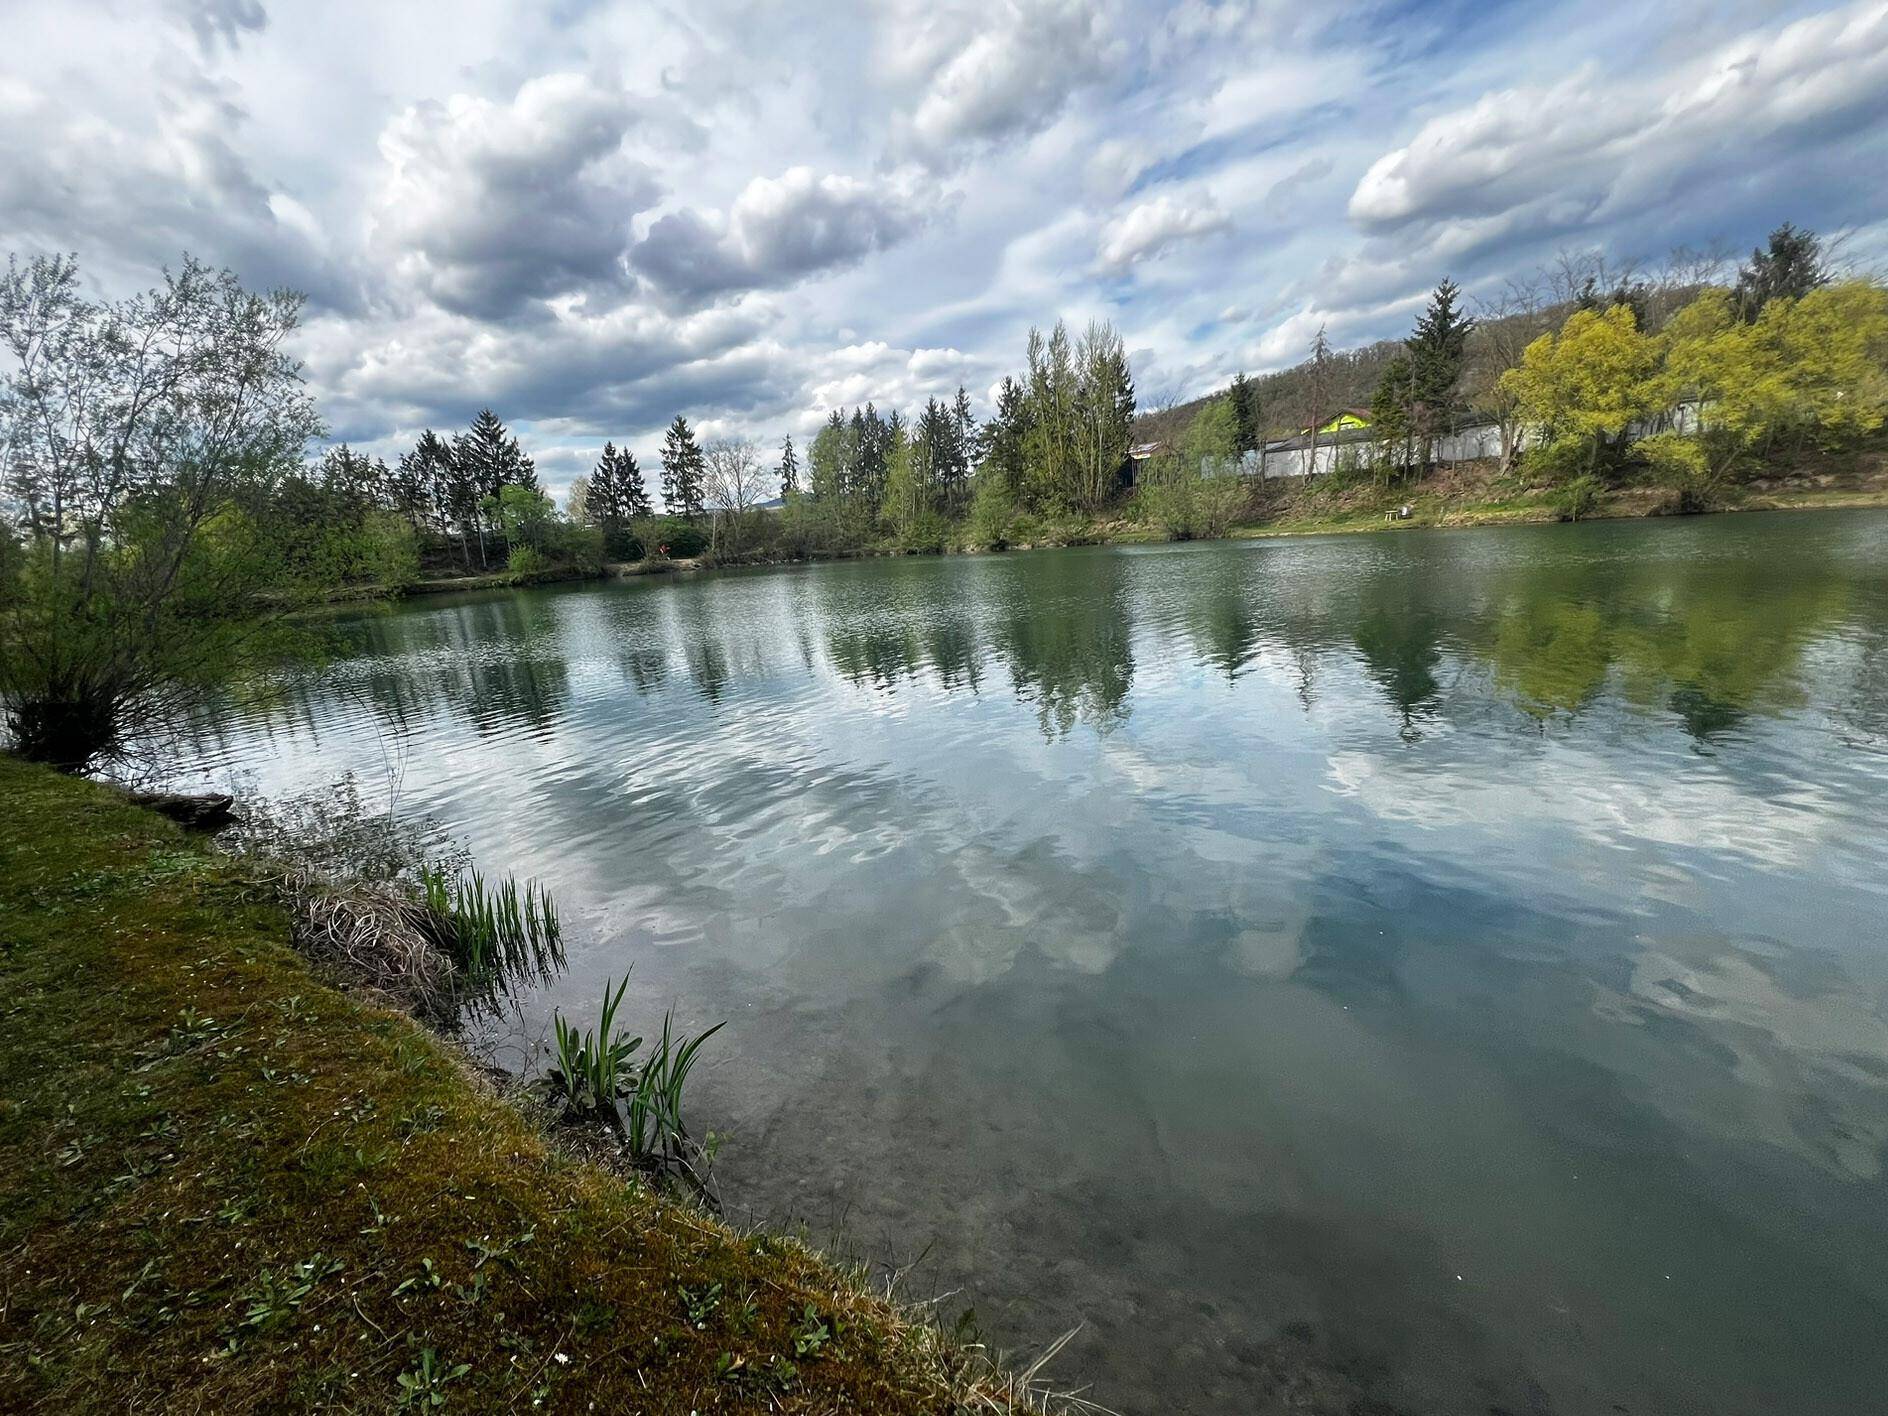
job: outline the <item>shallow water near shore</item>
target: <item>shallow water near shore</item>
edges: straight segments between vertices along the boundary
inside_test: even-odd
[[[635,965],[628,1003],[642,1032],[671,1000],[690,1029],[727,1018],[692,1085],[693,1124],[729,1134],[717,1171],[731,1217],[791,1224],[914,1269],[913,1292],[954,1291],[995,1341],[1026,1350],[1084,1323],[1056,1369],[1120,1412],[1816,1413],[1878,1409],[1888,1369],[1888,512],[1784,514],[838,564],[437,599],[342,618],[348,652],[268,705],[231,703],[201,730],[190,778],[287,795],[357,772],[364,790],[445,822],[486,870],[541,878],[558,895],[572,966],[523,1008],[526,1041],[560,1008],[588,1019],[608,977]]]

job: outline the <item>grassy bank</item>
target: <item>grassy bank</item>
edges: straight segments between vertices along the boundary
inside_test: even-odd
[[[57,1412],[503,1409],[675,1413],[741,1410],[899,1412],[1005,1409],[1004,1399],[936,1337],[791,1240],[740,1235],[700,1212],[560,1155],[450,1049],[404,1016],[359,1003],[319,980],[289,944],[286,915],[226,859],[104,788],[0,757],[0,1409]]]
[[[1239,537],[1315,534],[1435,526],[1467,527],[1552,522],[1565,519],[1565,503],[1553,487],[1531,485],[1522,477],[1502,473],[1494,464],[1467,464],[1441,470],[1427,477],[1381,486],[1366,477],[1266,482],[1257,490],[1253,503],[1230,534]],[[1841,454],[1807,456],[1770,476],[1725,488],[1711,512],[1888,506],[1888,451],[1878,445]],[[1648,480],[1605,488],[1580,519],[1630,519],[1672,515],[1675,501],[1670,489]]]

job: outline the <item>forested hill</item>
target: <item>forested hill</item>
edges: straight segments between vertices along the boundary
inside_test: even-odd
[[[1502,371],[1517,364],[1528,342],[1558,327],[1576,308],[1631,304],[1643,330],[1654,331],[1706,286],[1722,279],[1723,260],[1680,250],[1653,272],[1611,265],[1600,255],[1564,256],[1528,281],[1513,283],[1472,310],[1477,322],[1469,340],[1460,392],[1471,408],[1492,387]],[[1245,378],[1255,425],[1267,438],[1289,436],[1317,418],[1345,408],[1368,408],[1387,365],[1406,348],[1402,340],[1383,340],[1349,349],[1328,349],[1288,368]],[[1141,409],[1131,428],[1134,442],[1178,442],[1201,409],[1235,390],[1230,384],[1183,403]]]

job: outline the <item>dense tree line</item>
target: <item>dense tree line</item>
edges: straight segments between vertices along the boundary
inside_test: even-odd
[[[1161,439],[1175,464],[1212,465],[1284,437],[1313,463],[1395,480],[1433,467],[1439,440],[1463,426],[1493,426],[1505,468],[1526,464],[1534,480],[1574,487],[1572,503],[1587,504],[1608,482],[1643,472],[1673,487],[1682,506],[1702,505],[1776,449],[1839,445],[1881,426],[1888,411],[1888,351],[1883,344],[1884,289],[1873,279],[1839,280],[1816,234],[1785,223],[1735,271],[1720,254],[1680,250],[1656,271],[1613,265],[1602,255],[1565,256],[1530,280],[1513,281],[1469,316],[1454,282],[1442,280],[1407,339],[1334,352],[1320,329],[1307,360],[1292,369],[1254,379],[1240,373],[1223,393],[1142,421],[1137,431]],[[1317,460],[1323,421],[1350,408],[1367,414],[1368,436],[1350,435],[1338,459]]]
[[[1060,321],[1048,334],[1030,331],[1023,372],[1000,383],[990,416],[980,423],[962,386],[950,398],[931,397],[909,421],[899,409],[882,415],[875,404],[832,411],[808,450],[805,492],[800,494],[789,444],[782,458],[781,485],[789,500],[786,528],[790,538],[825,547],[868,543],[885,535],[907,546],[940,545],[968,522],[971,540],[1002,545],[1013,519],[1095,514],[1122,492],[1135,404],[1134,384],[1122,339],[1110,324],[1093,323],[1076,339]]]

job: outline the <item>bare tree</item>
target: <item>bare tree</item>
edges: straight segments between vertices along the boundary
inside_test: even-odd
[[[724,439],[710,443],[704,450],[704,502],[712,514],[711,544],[719,553],[739,554],[745,526],[754,507],[767,498],[767,476],[757,444],[747,439]]]
[[[1309,441],[1306,453],[1305,471],[1307,476],[1316,474],[1320,427],[1332,414],[1331,404],[1335,382],[1332,365],[1332,355],[1325,324],[1320,324],[1313,341],[1310,359],[1303,367],[1304,375],[1301,385],[1301,399],[1308,427]]]
[[[1543,276],[1530,280],[1510,280],[1498,294],[1478,302],[1478,323],[1469,343],[1464,388],[1470,406],[1494,421],[1500,441],[1502,471],[1511,471],[1520,454],[1521,428],[1518,399],[1511,389],[1502,386],[1501,374],[1519,365],[1528,344],[1554,326],[1557,306],[1550,293],[1550,283]]]

